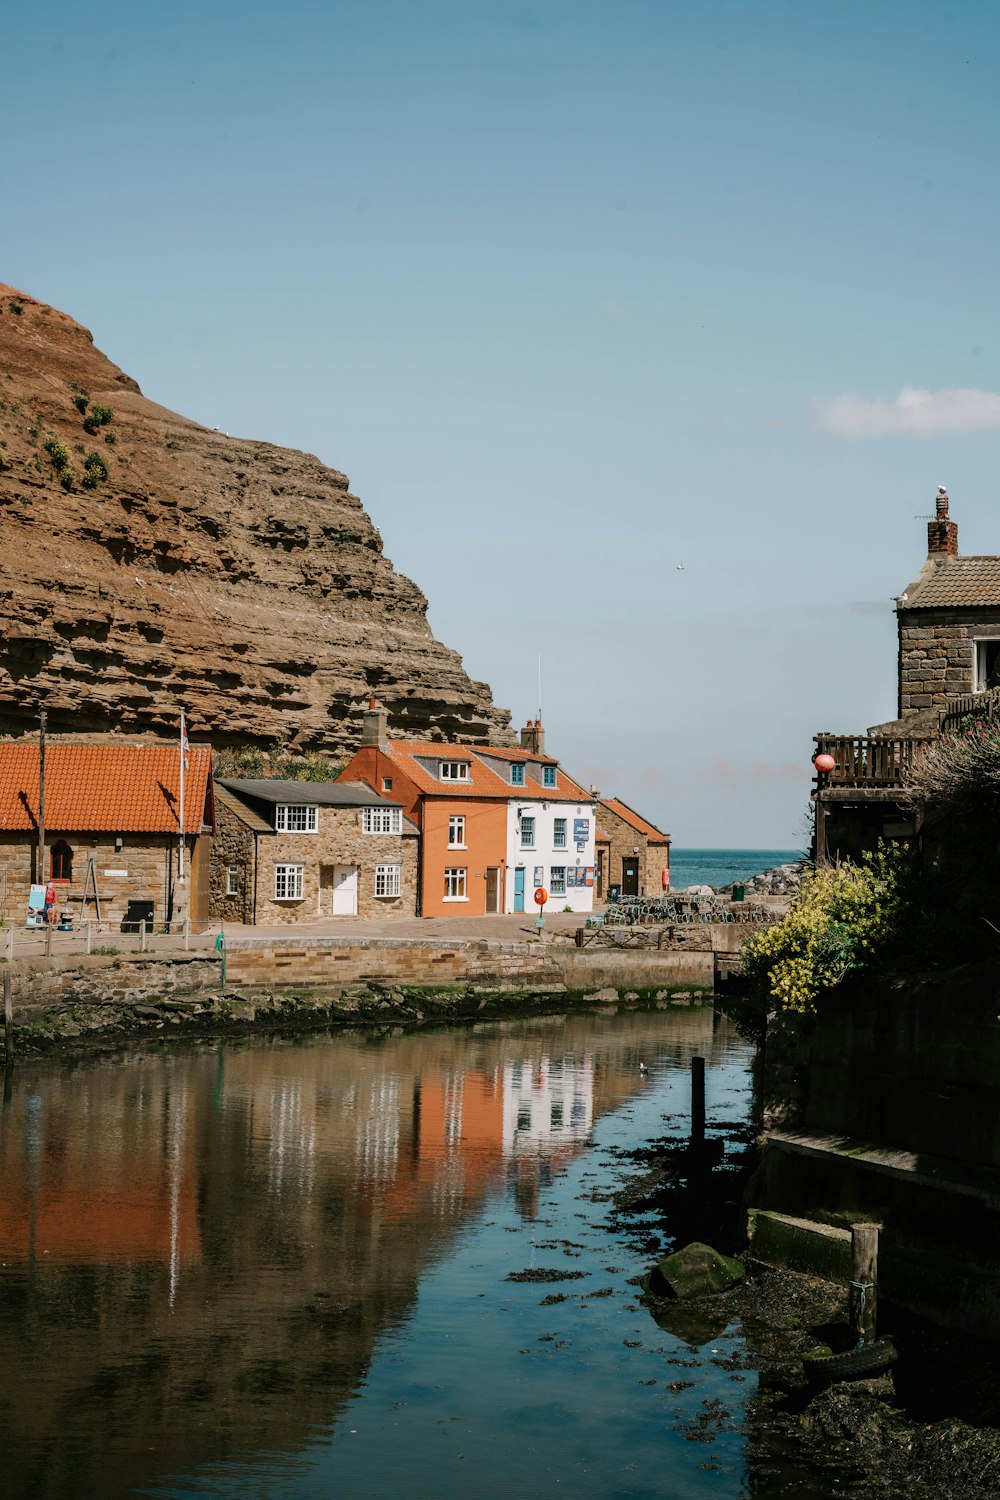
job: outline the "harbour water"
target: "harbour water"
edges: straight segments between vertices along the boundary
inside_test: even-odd
[[[672,1243],[670,1228],[654,1215],[616,1219],[611,1199],[630,1173],[629,1150],[687,1125],[690,1056],[706,1056],[709,1133],[729,1138],[748,1116],[750,1050],[709,1007],[553,1018],[414,1034],[354,1034],[171,1047],[108,1059],[18,1065],[5,1094],[0,1145],[0,1422],[5,1492],[22,1500],[223,1497],[227,1500],[445,1500],[473,1493],[485,1500],[571,1495],[580,1500],[690,1499],[749,1495],[740,1420],[756,1378],[743,1361],[743,1333],[723,1316],[699,1362],[690,1344],[658,1327],[638,1300],[635,1279]]]

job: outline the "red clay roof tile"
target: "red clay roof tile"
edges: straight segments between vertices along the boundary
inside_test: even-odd
[[[45,820],[47,832],[142,832],[177,833],[179,826],[179,746],[135,744],[47,744],[45,772]],[[31,831],[37,828],[39,780],[39,750],[37,744],[0,743],[0,830]],[[193,834],[201,829],[206,808],[213,755],[209,746],[191,746],[185,782],[185,829]]]

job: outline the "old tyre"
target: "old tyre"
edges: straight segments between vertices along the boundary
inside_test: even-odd
[[[826,1381],[842,1380],[874,1374],[894,1363],[899,1355],[891,1338],[879,1338],[872,1342],[841,1353],[807,1355],[802,1358],[806,1374],[813,1378]]]

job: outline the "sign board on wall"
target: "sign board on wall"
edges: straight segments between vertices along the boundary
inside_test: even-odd
[[[533,885],[539,887],[543,885],[544,879],[544,866],[534,866],[534,876]]]
[[[575,843],[580,844],[584,844],[589,840],[590,826],[590,818],[574,818],[573,825],[573,838]]]

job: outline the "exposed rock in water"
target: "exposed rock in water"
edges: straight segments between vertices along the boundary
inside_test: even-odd
[[[220,745],[290,743],[295,750],[344,753],[357,745],[360,706],[373,691],[388,708],[394,731],[403,735],[511,743],[508,713],[494,705],[488,685],[470,680],[458,655],[435,639],[426,620],[426,597],[383,556],[381,538],[342,474],[310,455],[213,432],[144,398],[137,384],[95,348],[90,333],[66,315],[0,284],[0,706],[7,732],[31,728],[44,705],[52,732],[175,732],[178,704],[187,706],[192,734]]]
[[[653,1268],[649,1278],[649,1291],[655,1295],[664,1295],[679,1299],[693,1298],[726,1291],[743,1279],[745,1272],[741,1262],[699,1242],[694,1242],[662,1260]]]

